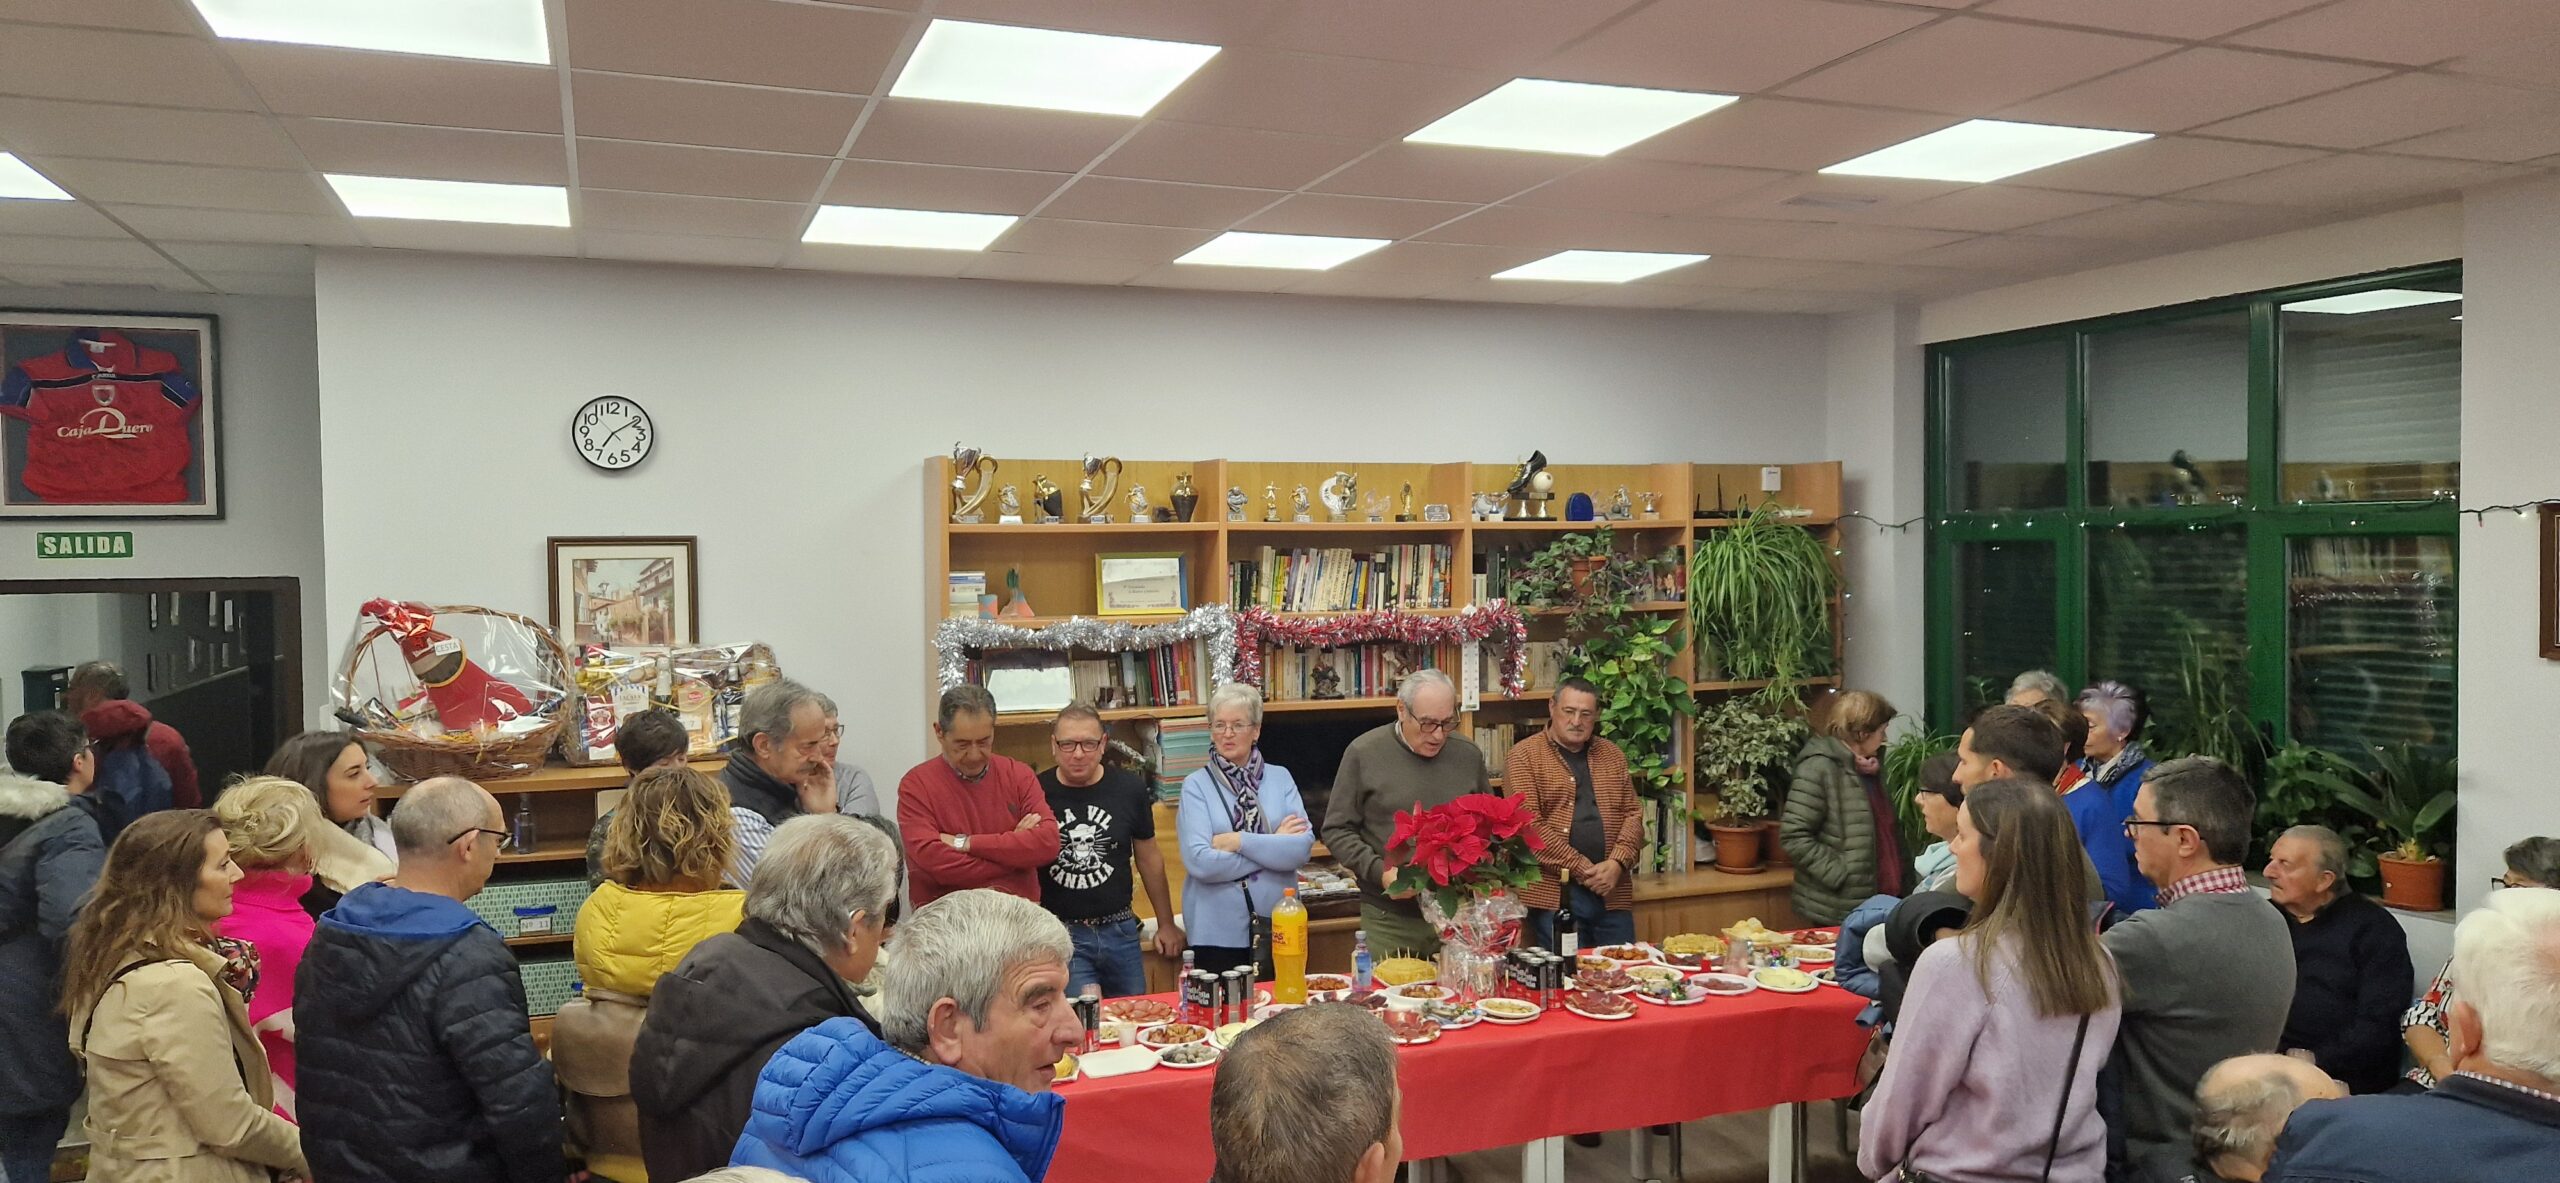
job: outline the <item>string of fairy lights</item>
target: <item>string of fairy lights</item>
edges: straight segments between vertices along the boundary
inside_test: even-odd
[[[2173,519],[2089,516],[2080,519],[2085,525],[2112,528],[2175,528],[2181,526],[2191,530],[2206,529],[2239,519],[2245,512],[2237,505],[2196,508]],[[2519,521],[2530,517],[2541,508],[2560,508],[2560,497],[2521,502],[2454,508],[2455,514],[2472,518],[2475,527],[2486,525],[2496,515],[2511,514]],[[1933,522],[1926,514],[1890,522],[1861,512],[1850,511],[1838,515],[1841,522],[1855,520],[1870,524],[1879,533],[1906,533],[1912,527],[1926,523],[1942,526],[1957,524],[1961,519],[1942,516]],[[2036,525],[2035,517],[2027,517],[2015,523],[2017,530],[2031,529]],[[1983,523],[1988,529],[1997,530],[2010,523],[1996,520]],[[2379,513],[2405,508],[2396,506],[2372,506]],[[2362,519],[2350,517],[2347,525],[2362,526]],[[2421,503],[2406,508],[2424,508],[2433,503]]]

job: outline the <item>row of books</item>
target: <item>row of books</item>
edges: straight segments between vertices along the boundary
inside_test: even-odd
[[[1264,694],[1267,701],[1318,700],[1393,696],[1402,678],[1420,668],[1456,669],[1458,655],[1453,645],[1427,646],[1382,642],[1323,649],[1282,646],[1267,650],[1264,656]]]
[[[1471,738],[1484,754],[1490,777],[1503,777],[1509,751],[1519,739],[1535,734],[1545,728],[1545,721],[1540,720],[1481,725],[1473,728]]]
[[[1207,718],[1166,719],[1158,724],[1156,733],[1157,773],[1153,794],[1158,801],[1179,801],[1182,783],[1190,773],[1206,766],[1214,746]]]
[[[1259,606],[1280,611],[1338,612],[1451,606],[1451,546],[1403,543],[1373,551],[1356,551],[1350,548],[1302,548],[1281,550],[1265,545],[1255,558],[1229,562],[1229,603],[1239,606]]]

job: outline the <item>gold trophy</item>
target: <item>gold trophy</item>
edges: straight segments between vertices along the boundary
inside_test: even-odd
[[[994,486],[994,479],[999,467],[998,462],[978,449],[956,443],[952,452],[953,474],[951,485],[955,504],[951,520],[957,524],[977,524],[984,520],[980,508]],[[974,473],[980,476],[976,489],[968,490],[968,479]]]
[[[1079,483],[1080,499],[1080,519],[1090,524],[1106,524],[1110,523],[1109,506],[1124,464],[1116,457],[1097,458],[1087,454],[1082,461],[1083,474]],[[1096,477],[1101,477],[1100,488],[1096,488]]]

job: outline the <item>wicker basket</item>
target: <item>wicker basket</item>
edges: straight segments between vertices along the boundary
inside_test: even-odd
[[[574,686],[571,656],[553,632],[541,623],[516,613],[473,605],[428,605],[437,618],[458,614],[499,617],[517,624],[536,637],[551,666],[543,672],[547,681],[564,691],[544,726],[490,743],[421,737],[402,730],[363,729],[355,733],[394,774],[413,782],[440,776],[460,776],[483,782],[527,775],[540,770],[569,720],[577,695],[564,692]],[[390,630],[377,623],[350,648],[340,682],[352,685],[374,642]]]

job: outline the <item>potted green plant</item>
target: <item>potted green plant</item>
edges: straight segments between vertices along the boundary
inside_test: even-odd
[[[1690,571],[1690,624],[1703,659],[1729,679],[1797,681],[1830,673],[1833,664],[1832,607],[1839,580],[1829,547],[1772,501],[1742,511],[1727,528],[1698,531]]]
[[[1733,697],[1707,710],[1698,720],[1696,766],[1700,784],[1717,792],[1717,809],[1707,828],[1717,851],[1716,864],[1718,870],[1741,873],[1759,870],[1764,865],[1760,821],[1768,812],[1767,777],[1800,749],[1805,736],[1804,725],[1764,703]]]
[[[2384,905],[2418,911],[2435,911],[2443,909],[2446,863],[2432,847],[2431,838],[2451,819],[2456,803],[2456,762],[2413,743],[2372,747],[2375,769],[2349,777],[2330,770],[2313,770],[2303,773],[2349,808],[2368,817],[2389,847],[2378,854]]]
[[[1921,788],[1921,771],[1931,758],[1957,747],[1959,737],[1929,730],[1924,724],[1921,729],[1890,741],[1884,750],[1882,760],[1882,776],[1888,797],[1894,803],[1898,831],[1904,851],[1917,855],[1937,839],[1926,830],[1917,795]]]
[[[2334,779],[2356,780],[2363,774],[2345,755],[2295,741],[2268,754],[2260,784],[2255,823],[2256,850],[2267,851],[2285,830],[2297,825],[2322,825],[2339,834],[2349,847],[2348,881],[2362,891],[2377,890],[2379,866],[2372,844],[2373,832],[2365,815],[2339,799],[2333,787]]]

